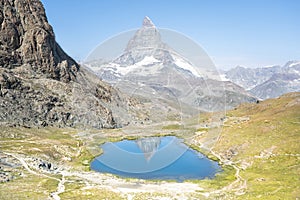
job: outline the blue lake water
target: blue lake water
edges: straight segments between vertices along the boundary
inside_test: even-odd
[[[165,137],[150,137],[133,140],[125,140],[113,143],[109,142],[102,145],[103,154],[93,160],[91,164],[91,169],[103,173],[109,173],[125,177],[144,179],[175,180],[180,182],[186,180],[210,178],[214,178],[215,174],[221,171],[221,169],[217,162],[210,160],[202,154],[196,151],[191,149],[183,143],[183,141],[173,136],[167,136]]]

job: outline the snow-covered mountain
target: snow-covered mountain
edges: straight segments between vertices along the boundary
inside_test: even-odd
[[[217,71],[202,69],[195,65],[167,44],[163,42],[159,31],[148,17],[144,17],[143,25],[134,35],[129,41],[123,53],[119,56],[111,61],[106,63],[94,61],[85,63],[102,79],[116,86],[126,93],[137,96],[141,96],[154,101],[162,103],[167,106],[160,106],[160,109],[166,108],[166,112],[170,109],[170,105],[182,109],[185,107],[190,107],[201,110],[210,111],[223,110],[227,108],[231,108],[243,102],[255,101],[255,98],[251,96],[241,87],[227,81],[222,81],[219,76],[217,81],[211,77],[219,73]]]
[[[225,73],[225,77],[237,84],[243,87],[255,96],[261,99],[265,99],[278,97],[285,93],[291,92],[295,92],[300,91],[300,61],[289,61],[283,66],[276,66],[257,68],[247,68],[238,66],[230,70]]]
[[[180,55],[174,50],[162,41],[159,31],[148,17],[145,17],[143,21],[143,25],[135,34],[133,38],[129,41],[125,50],[122,55],[117,58],[111,62],[104,63],[99,66],[100,63],[98,62],[89,63],[89,67],[98,73],[100,77],[109,82],[117,81],[121,79],[125,76],[135,75],[146,76],[150,74],[155,74],[160,73],[168,67],[175,68],[196,77],[201,77],[201,70],[197,68],[186,59]],[[203,76],[205,74],[202,72]]]

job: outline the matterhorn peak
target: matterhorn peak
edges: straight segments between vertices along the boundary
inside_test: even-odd
[[[151,20],[148,16],[145,16],[144,20],[143,21],[143,27],[155,27],[155,26]]]
[[[139,29],[138,29],[133,38],[129,41],[125,51],[133,51],[137,50],[140,51],[140,49],[148,49],[164,48],[165,46],[161,40],[161,38],[160,34],[158,30],[150,19],[150,18],[146,16],[143,21],[143,26]]]

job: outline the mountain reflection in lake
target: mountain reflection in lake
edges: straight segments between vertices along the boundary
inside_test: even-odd
[[[128,177],[144,179],[150,179],[173,180],[182,181],[188,179],[196,179],[213,178],[215,174],[221,170],[218,163],[210,160],[202,154],[187,147],[181,140],[173,136],[168,136],[164,137],[151,137],[134,140],[124,140],[113,143],[109,142],[101,146],[104,153],[92,161],[90,169],[104,173],[109,173],[119,175],[123,177]]]
[[[143,138],[136,140],[136,143],[140,149],[141,149],[144,154],[145,159],[148,161],[150,161],[150,160],[155,153],[158,149],[160,145],[161,141],[160,137],[146,137],[148,138]]]

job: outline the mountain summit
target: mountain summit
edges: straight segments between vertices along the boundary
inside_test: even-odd
[[[143,21],[143,25],[142,26],[135,34],[133,38],[129,41],[125,50],[125,52],[138,51],[147,51],[166,48],[166,45],[162,42],[160,33],[153,23],[149,18],[150,17],[145,17]]]
[[[95,61],[87,63],[91,69],[95,71],[100,78],[120,88],[123,92],[131,95],[150,99],[164,114],[175,110],[181,113],[186,111],[188,112],[196,110],[211,111],[223,110],[227,108],[231,108],[243,102],[256,101],[245,90],[230,82],[223,82],[206,78],[203,72],[205,70],[194,64],[171,47],[162,40],[161,32],[155,26],[149,18],[145,17],[143,21],[143,26],[135,32],[133,37],[129,40],[125,49],[121,55],[108,62],[103,63],[101,57],[99,57],[99,62]],[[202,59],[210,59],[206,55],[202,55],[196,54]],[[174,34],[178,37],[178,33],[167,33]],[[175,41],[180,44],[184,41]],[[171,38],[175,35],[169,35]]]
[[[143,27],[147,27],[154,28],[155,26],[151,20],[151,19],[147,16],[146,15],[143,21]]]

